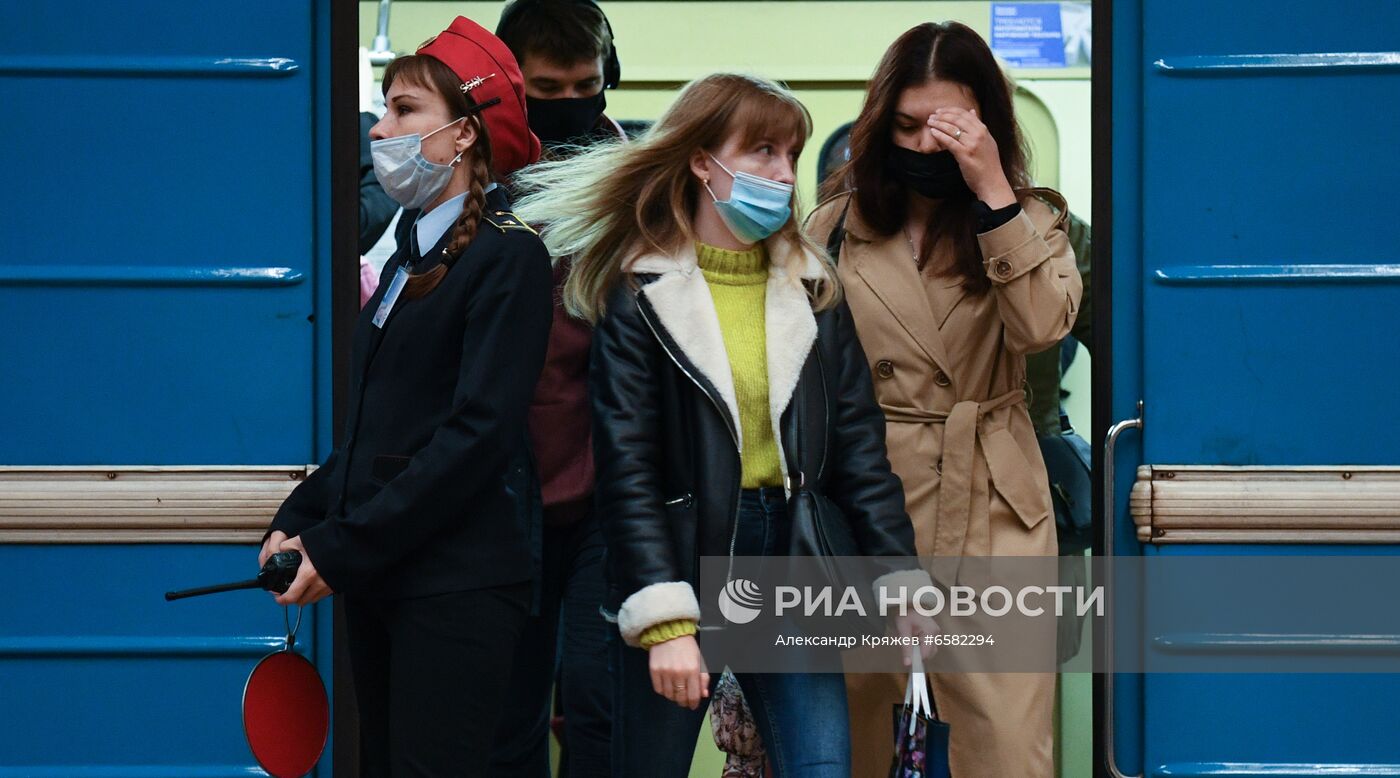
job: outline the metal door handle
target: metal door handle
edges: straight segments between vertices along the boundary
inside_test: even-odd
[[[1142,430],[1144,423],[1143,415],[1144,403],[1140,400],[1137,404],[1137,418],[1121,420],[1110,428],[1105,438],[1103,467],[1104,483],[1104,552],[1105,570],[1108,574],[1110,592],[1112,588],[1111,571],[1112,561],[1115,551],[1116,506],[1115,501],[1115,450],[1118,437],[1128,429]],[[1116,764],[1114,710],[1114,679],[1112,610],[1103,632],[1105,672],[1104,671],[1105,757],[1109,774],[1114,778],[1141,778],[1141,775],[1127,776],[1121,772]]]
[[[1103,467],[1104,471],[1104,509],[1106,514],[1104,526],[1104,546],[1105,556],[1110,557],[1114,555],[1115,525],[1116,512],[1115,499],[1115,450],[1118,437],[1128,429],[1142,429],[1144,424],[1143,415],[1144,406],[1143,401],[1139,400],[1136,408],[1137,414],[1136,418],[1122,420],[1112,425],[1105,438]]]

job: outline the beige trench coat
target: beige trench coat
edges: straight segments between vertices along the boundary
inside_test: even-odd
[[[1075,321],[1082,287],[1062,215],[1068,211],[1058,193],[1038,189],[1038,195],[1057,202],[1059,214],[1035,195],[1021,193],[1022,212],[1011,221],[978,237],[992,289],[984,294],[967,293],[959,278],[920,275],[906,237],[875,235],[851,203],[845,222],[846,236],[839,257],[839,271],[887,422],[887,444],[892,467],[902,480],[920,556],[1053,556],[1058,552],[1047,477],[1024,397],[1025,355],[1049,348],[1066,335]],[[946,673],[933,676],[933,692],[941,717],[950,723],[952,774],[960,778],[1050,778],[1053,773],[1054,673]],[[885,775],[892,753],[891,705],[902,701],[904,676],[851,673],[847,675],[855,776]],[[823,246],[852,198],[842,194],[820,205],[808,221],[809,236]],[[957,573],[955,566],[932,571],[945,583]],[[1046,650],[1055,651],[1052,624]]]

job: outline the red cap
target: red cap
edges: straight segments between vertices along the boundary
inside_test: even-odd
[[[468,89],[471,99],[478,105],[497,99],[499,103],[481,110],[480,115],[486,124],[492,149],[493,166],[497,175],[504,177],[540,158],[541,144],[528,127],[526,103],[522,73],[514,57],[506,45],[490,32],[469,19],[459,15],[447,29],[420,47],[415,53],[434,57],[448,66]]]

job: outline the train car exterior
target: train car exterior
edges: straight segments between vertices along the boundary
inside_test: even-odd
[[[163,591],[253,575],[256,545],[276,505],[329,447],[332,435],[332,16],[354,23],[327,0],[192,3],[152,0],[105,4],[59,1],[7,4],[0,30],[0,103],[6,106],[5,253],[0,259],[1,399],[12,411],[0,428],[0,775],[228,777],[262,774],[242,736],[241,700],[247,675],[261,657],[285,645],[284,613],[265,592],[245,591],[174,603],[163,602]],[[307,611],[294,647],[331,679],[331,609],[325,604]]]
[[[1116,0],[1096,7],[1101,52],[1108,43],[1113,64],[1096,74],[1097,122],[1096,180],[1113,182],[1096,203],[1096,240],[1109,236],[1111,255],[1095,257],[1101,302],[1111,297],[1111,334],[1096,365],[1097,441],[1117,432],[1106,550],[1122,557],[1188,558],[1284,556],[1395,555],[1399,509],[1393,495],[1372,503],[1366,487],[1390,480],[1400,459],[1400,406],[1395,397],[1395,320],[1400,288],[1383,184],[1400,174],[1392,129],[1400,99],[1396,46],[1400,7],[1388,2],[1301,3]],[[1161,673],[1099,677],[1099,774],[1113,776],[1296,776],[1400,774],[1400,712],[1390,703],[1400,692],[1400,675],[1343,672],[1363,654],[1302,623],[1268,641],[1224,633],[1191,636],[1200,654],[1258,662],[1325,654],[1337,673]],[[1119,618],[1138,618],[1148,654],[1166,651],[1150,608],[1140,614],[1127,602]],[[1309,499],[1288,500],[1286,489],[1307,479]]]

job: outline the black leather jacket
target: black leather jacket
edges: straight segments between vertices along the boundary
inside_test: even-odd
[[[597,505],[608,552],[609,610],[618,610],[619,627],[630,644],[644,628],[675,618],[698,617],[693,592],[701,556],[730,555],[740,494],[741,468],[737,429],[721,393],[680,341],[694,341],[692,334],[670,330],[647,289],[659,276],[637,275],[637,286],[622,282],[614,292],[593,340],[591,380],[597,467]],[[847,516],[863,554],[871,556],[915,556],[914,534],[904,506],[903,487],[886,459],[884,418],[876,402],[867,363],[849,310],[845,304],[815,314],[816,336],[796,378],[796,385],[778,426],[789,490],[800,483],[832,500]],[[672,325],[696,323],[692,311],[669,316]],[[770,288],[769,320],[775,315]],[[770,372],[770,385],[783,384]]]

